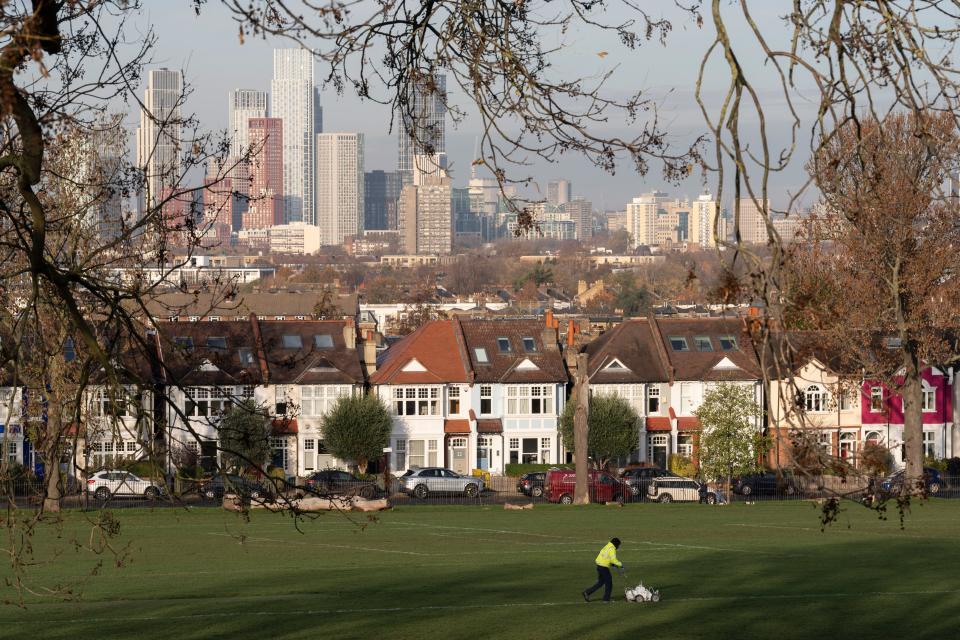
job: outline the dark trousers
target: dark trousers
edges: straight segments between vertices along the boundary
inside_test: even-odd
[[[600,589],[601,585],[604,589],[603,601],[609,601],[611,597],[612,587],[612,575],[609,568],[598,565],[596,566],[598,577],[597,582],[592,586],[588,588],[585,592],[588,596]]]

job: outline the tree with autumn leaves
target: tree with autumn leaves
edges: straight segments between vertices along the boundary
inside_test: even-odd
[[[881,120],[852,121],[835,131],[809,163],[809,170],[822,195],[821,205],[792,249],[782,299],[787,327],[818,331],[822,343],[840,360],[862,371],[866,380],[878,380],[903,397],[904,426],[903,443],[908,492],[922,487],[923,459],[922,432],[922,370],[929,365],[949,365],[958,359],[954,320],[960,299],[960,279],[955,269],[957,248],[960,244],[960,208],[956,199],[942,190],[960,154],[960,140],[952,113],[931,113],[921,116],[894,113]]]

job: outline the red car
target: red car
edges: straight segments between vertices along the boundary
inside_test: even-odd
[[[623,481],[610,473],[590,470],[588,478],[588,491],[592,502],[622,501],[631,495],[630,487]],[[548,472],[545,484],[545,496],[551,502],[565,504],[571,504],[573,500],[576,476],[575,472],[571,470],[556,470]]]

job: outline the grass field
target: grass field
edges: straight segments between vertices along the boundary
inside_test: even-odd
[[[119,544],[131,544],[132,563],[119,569],[108,564],[95,576],[88,576],[98,558],[74,549],[71,540],[90,536],[83,514],[71,513],[62,533],[48,532],[35,541],[38,559],[61,553],[55,563],[30,571],[33,585],[72,584],[82,589],[78,600],[67,602],[30,598],[26,610],[7,605],[0,609],[0,638],[384,638],[643,638],[960,638],[959,502],[936,501],[915,507],[903,532],[895,521],[881,522],[865,510],[851,507],[832,528],[821,534],[815,508],[805,503],[710,507],[695,505],[631,505],[624,508],[539,506],[533,511],[508,512],[494,507],[411,507],[394,509],[362,529],[339,515],[325,515],[296,530],[288,517],[256,512],[249,523],[217,509],[121,510]],[[578,594],[596,578],[592,560],[602,544],[614,534],[624,541],[620,554],[630,579],[615,578],[614,604],[584,603]],[[662,589],[664,600],[658,604],[624,603],[623,588],[642,580]]]

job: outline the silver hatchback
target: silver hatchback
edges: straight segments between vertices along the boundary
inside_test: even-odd
[[[485,486],[481,477],[463,476],[449,469],[432,467],[433,468],[412,468],[399,478],[401,491],[413,495],[418,498],[426,498],[430,493],[462,494],[472,498],[478,496]]]

